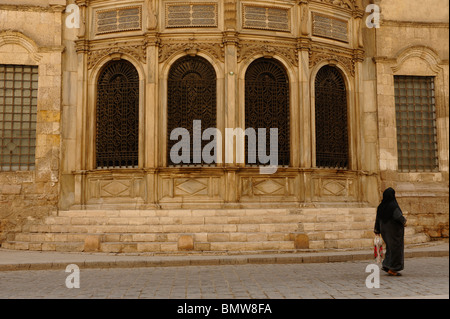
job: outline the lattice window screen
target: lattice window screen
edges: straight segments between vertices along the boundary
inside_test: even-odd
[[[36,130],[37,112],[38,76],[38,66],[12,65],[0,65],[0,171],[9,171],[30,170],[34,169],[35,165]]]
[[[284,68],[280,63],[273,59],[262,58],[253,62],[248,68],[245,79],[245,118],[246,128],[253,128],[257,133],[259,128],[266,128],[266,153],[269,154],[270,138],[270,128],[278,128],[278,166],[289,166],[290,162],[290,104],[289,83],[287,74]],[[256,164],[260,165],[258,158],[255,154],[249,154],[249,150],[248,143],[246,143],[246,163],[248,164],[249,155],[253,155],[257,160]]]
[[[436,122],[435,94],[434,77],[406,76],[395,76],[395,90],[397,135],[398,157],[398,167],[400,171],[436,171],[438,167]]]
[[[210,143],[210,141],[202,141],[201,150],[194,150],[193,143],[193,120],[200,120],[202,130],[216,127],[216,74],[214,69],[210,63],[205,59],[197,56],[194,57],[186,56],[176,61],[169,72],[168,87],[168,103],[167,160],[169,165],[175,165],[171,160],[170,155],[170,150],[178,142],[170,139],[171,131],[177,128],[183,128],[189,131],[191,140],[190,145],[190,163],[176,163],[176,165],[184,166],[193,164],[206,165],[202,157],[201,153],[205,145]],[[200,163],[195,163],[194,159],[201,158]]]
[[[97,168],[130,168],[138,166],[139,121],[139,79],[138,72],[130,62],[123,60],[109,62],[100,73],[97,89],[96,140],[96,158]]]
[[[316,167],[337,168],[348,168],[349,161],[348,138],[348,125],[347,96],[344,78],[336,68],[331,66],[324,66],[319,71],[316,77],[315,84],[315,101],[316,163]]]

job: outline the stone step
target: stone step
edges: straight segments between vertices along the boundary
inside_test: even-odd
[[[12,241],[2,242],[1,248],[15,250],[24,250],[47,251],[72,252],[82,252],[84,249],[84,242],[30,242]]]
[[[2,246],[17,249],[65,251],[90,251],[92,245],[98,251],[117,253],[122,252],[182,252],[184,248],[178,240],[187,234],[193,251],[220,251],[292,251],[299,242],[295,234],[303,232],[307,235],[310,249],[373,248],[373,230],[376,212],[376,208],[302,208],[300,209],[202,209],[158,210],[80,210],[60,211],[41,220],[30,221],[21,228],[21,233],[9,234],[7,240]],[[405,230],[405,243],[417,243],[430,241],[425,234],[416,234],[414,226]]]
[[[96,233],[53,233],[48,232],[44,233],[17,233],[11,241],[39,243],[48,242],[83,242],[89,236],[95,236],[99,237],[101,242],[177,242],[180,236],[187,234],[185,233],[104,233],[100,234]],[[289,241],[290,237],[288,233],[284,232],[273,232],[269,233],[253,232],[239,232],[217,233],[208,233],[195,233],[191,234],[196,242],[251,242],[274,241]]]
[[[295,250],[294,243],[287,241],[272,241],[270,242],[264,241],[262,242],[198,242],[194,243],[194,252],[211,251],[209,252],[248,251],[281,250]],[[99,252],[112,253],[131,253],[154,252],[178,252],[178,242],[104,242],[100,244]],[[36,242],[36,243],[16,241],[3,242],[1,247],[5,249],[20,250],[51,251],[56,251],[60,252],[64,251],[81,252],[84,250],[84,242]]]
[[[124,217],[128,218],[139,217],[221,217],[225,216],[229,217],[252,216],[271,216],[275,215],[279,216],[286,215],[290,215],[290,211],[287,209],[211,209],[197,210],[181,209],[179,210],[79,210],[59,211],[57,214],[58,217]]]
[[[362,222],[355,222],[351,223],[347,222],[336,222],[316,223],[312,223],[308,222],[304,223],[301,223],[305,232],[309,233],[314,232],[340,231],[353,230],[370,230],[373,232],[374,223],[370,221],[364,221]]]
[[[258,224],[262,223],[266,224],[285,223],[298,223],[300,219],[298,216],[292,215],[275,215],[271,216],[240,216],[232,217],[226,216],[222,217],[218,216],[206,217],[48,217],[44,219],[43,224],[46,225],[126,225],[124,226],[133,225],[203,225],[226,224]]]
[[[326,240],[311,240],[309,243],[309,249],[319,250],[330,249],[359,249],[364,248],[368,249],[373,247],[373,238],[354,238],[350,239]]]
[[[160,225],[29,225],[23,229],[23,232],[36,233],[91,233],[95,234],[104,233],[202,233],[257,232],[294,232],[298,230],[298,223],[292,223],[258,224],[253,224],[188,224],[180,225],[176,224]]]

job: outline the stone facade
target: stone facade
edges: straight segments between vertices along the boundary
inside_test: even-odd
[[[156,210],[241,209],[260,209],[283,208],[290,210],[314,209],[314,222],[324,222],[332,209],[335,227],[326,229],[329,233],[317,233],[321,225],[299,231],[294,227],[288,236],[302,249],[309,240],[317,248],[349,247],[338,243],[339,238],[351,242],[338,228],[349,222],[368,221],[368,210],[377,207],[383,189],[392,185],[397,191],[400,205],[409,217],[414,230],[432,237],[448,237],[448,164],[449,160],[448,89],[448,1],[374,1],[381,9],[381,28],[366,28],[368,0],[303,0],[219,1],[125,0],[120,2],[107,0],[62,0],[16,1],[0,0],[0,64],[38,65],[39,83],[35,171],[0,172],[0,242],[13,232],[28,229],[27,221],[47,217],[46,222],[60,211]],[[279,167],[274,175],[261,175],[259,169],[239,163],[234,145],[223,144],[223,153],[232,154],[232,161],[205,167],[170,167],[167,162],[168,80],[171,67],[184,56],[202,57],[212,66],[217,76],[216,87],[217,128],[224,134],[226,128],[245,127],[245,77],[250,65],[259,58],[275,60],[283,66],[289,79],[290,161],[289,167]],[[133,168],[97,169],[95,156],[97,83],[99,74],[110,61],[126,60],[133,65],[139,76],[139,123],[138,166]],[[437,145],[439,166],[436,172],[399,172],[398,167],[394,82],[395,75],[432,76],[435,80]],[[344,79],[347,95],[348,147],[348,166],[344,169],[321,168],[316,166],[315,78],[323,66],[335,67]],[[66,23],[72,11],[65,10],[74,3],[79,10],[80,22],[74,29]],[[179,244],[185,248],[197,246],[191,240],[200,236],[185,234],[180,230]],[[370,225],[364,232],[358,224],[353,232],[355,238],[370,238]],[[348,213],[342,221],[333,213],[340,209]],[[312,214],[300,213],[299,223],[307,222]],[[91,242],[90,247],[98,247],[97,237],[82,239]],[[352,209],[364,209],[361,217],[355,217]],[[333,240],[331,244],[314,242],[317,238]],[[367,239],[361,246],[370,245]]]
[[[52,0],[46,1],[31,1],[20,3],[16,1],[0,1],[0,64],[30,65],[37,66],[39,71],[36,134],[35,169],[31,171],[11,172],[0,172],[0,240],[4,239],[5,233],[20,226],[28,219],[46,216],[57,209],[58,202],[61,149],[61,134],[62,54],[64,47],[62,41],[62,19],[65,6],[65,1]]]
[[[376,38],[377,47],[374,59],[376,66],[378,110],[379,150],[380,158],[379,166],[382,189],[391,186],[397,190],[398,201],[402,208],[417,220],[417,226],[423,230],[432,237],[448,237],[448,214],[449,208],[448,195],[449,185],[448,180],[449,154],[448,143],[449,129],[448,104],[449,88],[448,84],[449,68],[448,61],[449,51],[447,39],[448,33],[448,1],[426,2],[412,1],[394,5],[388,1],[379,1],[382,8],[382,27],[377,31]],[[436,116],[436,124],[438,159],[438,169],[434,172],[402,172],[398,170],[397,135],[395,121],[394,75],[416,76],[430,76],[435,78]]]

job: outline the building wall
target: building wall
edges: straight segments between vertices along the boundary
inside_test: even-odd
[[[413,223],[424,230],[432,237],[448,236],[448,214],[449,208],[448,195],[449,185],[448,181],[449,163],[449,88],[448,84],[449,70],[448,25],[449,17],[448,13],[449,1],[377,1],[381,8],[381,27],[376,30],[376,53],[374,57],[376,64],[380,163],[381,188],[392,187],[397,191],[398,200],[403,210],[409,214]],[[401,172],[398,167],[397,130],[396,125],[394,79],[395,75],[432,76],[435,80],[437,145],[438,153],[438,169],[433,172]]]
[[[36,131],[35,169],[27,171],[0,171],[0,241],[4,236],[5,232],[19,226],[27,219],[47,215],[57,207],[59,188],[60,147],[61,139],[60,123],[61,113],[61,78],[62,30],[61,19],[65,1],[56,0],[44,1],[9,1],[1,0],[0,5],[0,64],[30,65],[38,67],[38,85]]]
[[[0,0],[0,64],[26,64],[39,66],[39,80],[36,161],[36,170],[24,172],[0,172],[0,234],[30,218],[38,218],[59,209],[82,208],[135,208],[234,207],[376,207],[384,188],[391,186],[397,190],[399,201],[414,227],[426,231],[433,237],[448,236],[448,12],[448,1],[373,1],[381,7],[381,27],[377,29],[365,27],[367,0],[253,1],[205,1],[217,4],[215,25],[208,27],[188,26],[170,27],[167,6],[178,2],[167,0],[125,0],[120,2],[104,0]],[[210,62],[217,74],[217,121],[219,130],[244,126],[245,73],[250,63],[261,57],[276,59],[284,66],[290,79],[291,163],[290,168],[279,168],[276,174],[263,176],[255,169],[238,164],[233,146],[223,150],[233,152],[233,162],[209,168],[169,168],[166,163],[167,81],[170,68],[180,57],[196,54]],[[115,59],[127,59],[137,68],[140,80],[139,166],[134,169],[97,170],[95,166],[95,136],[96,80],[103,66]],[[393,75],[430,75],[436,77],[439,172],[399,173],[398,168]],[[335,66],[344,75],[348,94],[350,165],[348,170],[317,168],[315,164],[314,80],[319,69],[326,65]],[[140,7],[141,20],[137,29],[98,33],[97,12],[128,7]],[[245,5],[280,8],[288,12],[287,30],[271,30],[251,27],[251,21],[244,21]],[[314,32],[314,12],[347,23],[347,42],[332,36],[322,36]],[[79,28],[70,27],[65,23],[71,12],[64,12],[68,4],[78,4],[81,16]],[[193,0],[190,4],[200,4],[201,0]]]
[[[379,199],[376,152],[377,148],[375,106],[369,96],[375,96],[374,78],[371,74],[372,59],[364,55],[362,17],[364,13],[362,3],[347,1],[335,6],[329,1],[314,1],[298,3],[280,0],[252,2],[231,1],[217,2],[217,25],[210,27],[171,27],[166,7],[177,3],[172,1],[125,1],[119,5],[106,1],[98,0],[87,3],[78,0],[85,22],[79,30],[65,29],[66,50],[64,54],[63,87],[63,135],[61,207],[150,207],[194,207],[205,203],[214,207],[256,205],[375,205]],[[168,168],[166,163],[167,83],[168,72],[175,61],[188,54],[201,56],[210,62],[217,74],[217,124],[224,137],[225,128],[244,127],[244,97],[245,73],[250,63],[258,58],[267,57],[280,61],[288,72],[290,83],[291,149],[291,164],[289,168],[279,168],[276,174],[263,176],[257,169],[245,168],[235,161],[208,169],[188,168]],[[131,170],[96,170],[94,148],[96,76],[107,62],[118,58],[126,59],[134,64],[140,75],[141,83],[141,108],[139,169]],[[321,67],[329,64],[336,66],[344,76],[348,90],[350,170],[315,168],[314,133],[314,85],[315,75]],[[142,25],[135,31],[97,33],[96,12],[139,5],[142,9]],[[243,10],[249,4],[284,9],[288,11],[288,28],[284,30],[264,30],[245,27]],[[313,12],[348,22],[347,41],[313,35]],[[232,145],[222,151],[236,152]],[[202,3],[194,0],[192,4]]]

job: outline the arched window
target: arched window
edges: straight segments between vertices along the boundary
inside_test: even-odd
[[[316,77],[315,84],[315,113],[316,167],[341,168],[348,168],[349,159],[348,140],[348,119],[346,86],[343,77],[336,67],[329,66],[324,66],[319,71]]]
[[[270,139],[270,128],[278,128],[278,166],[288,166],[290,163],[290,105],[289,82],[287,74],[281,63],[274,59],[264,58],[260,58],[251,63],[246,73],[245,80],[245,123],[246,129],[253,128],[257,134],[259,128],[266,128],[266,152],[269,153]],[[246,135],[246,164],[254,164],[248,159],[256,157],[256,164],[266,164],[259,161],[260,156],[255,156],[248,144],[248,138]],[[259,145],[252,150],[258,150]]]
[[[197,56],[185,56],[176,61],[169,71],[168,84],[168,95],[167,146],[167,160],[169,165],[206,164],[203,159],[201,153],[205,145],[210,143],[210,141],[201,141],[201,147],[194,147],[193,140],[200,138],[194,135],[194,121],[201,121],[201,130],[216,127],[216,74],[212,65],[204,58]],[[173,163],[170,154],[171,149],[179,141],[170,139],[171,132],[179,127],[188,131],[190,135],[190,148],[189,146],[190,158],[188,163],[184,161],[180,163]]]
[[[139,119],[139,76],[137,71],[131,63],[125,60],[110,61],[102,70],[98,79],[97,88],[96,131],[96,162],[97,168],[105,168],[138,167]]]

